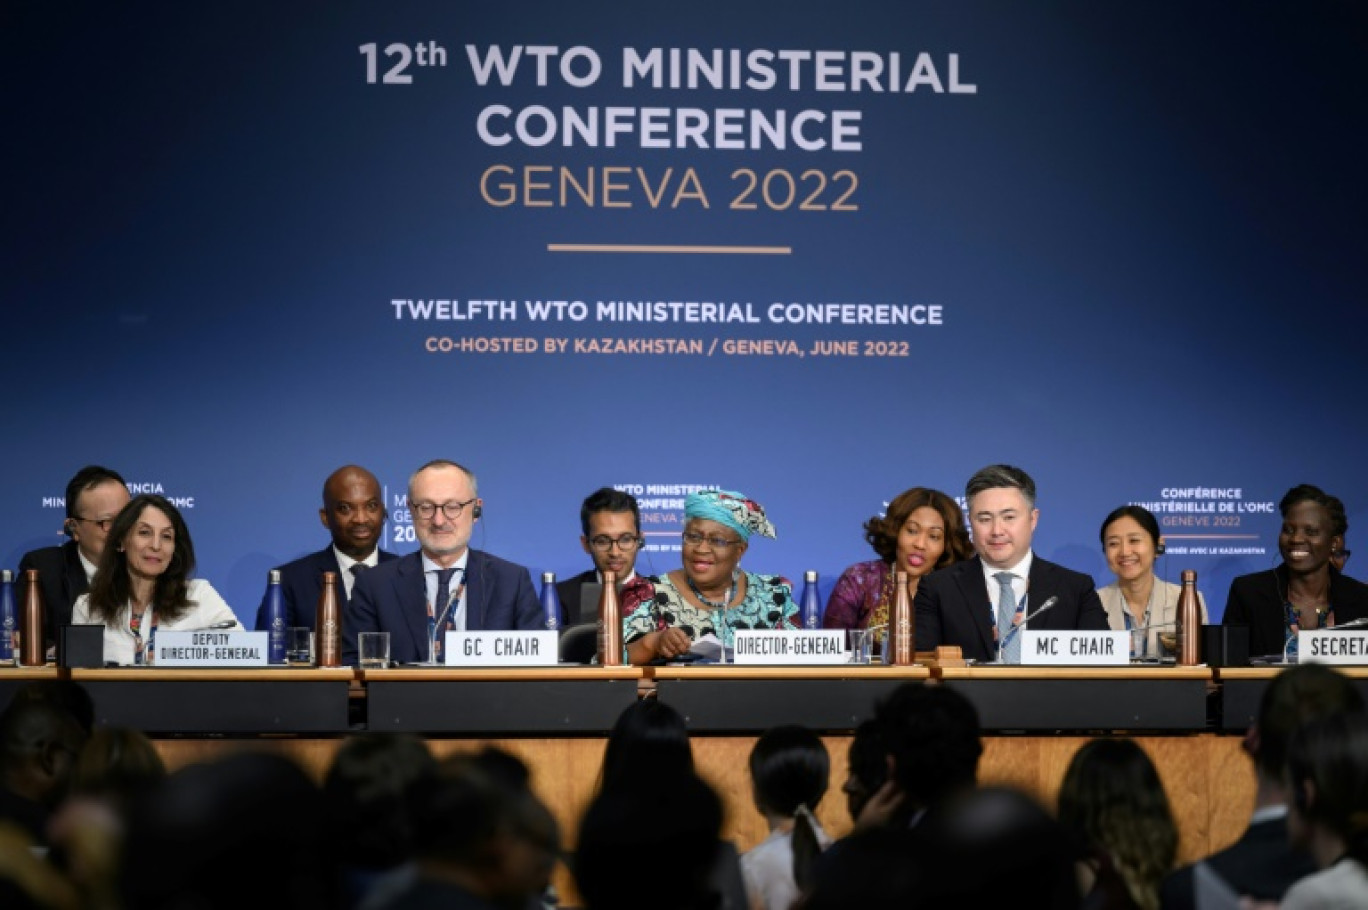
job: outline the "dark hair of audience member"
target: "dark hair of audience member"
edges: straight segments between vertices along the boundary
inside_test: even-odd
[[[86,689],[80,684],[70,680],[38,680],[26,683],[16,690],[11,700],[11,705],[24,701],[40,701],[52,704],[68,713],[79,725],[88,736],[94,728],[94,703]]]
[[[848,751],[848,777],[842,789],[846,796],[848,811],[852,820],[858,819],[866,803],[887,779],[887,759],[877,723],[870,718],[859,724],[854,732]]]
[[[87,737],[76,718],[62,706],[52,701],[30,697],[13,699],[0,716],[0,787],[41,806],[52,808],[66,795],[75,761]]]
[[[100,797],[108,801],[123,813],[138,800],[153,789],[166,775],[165,765],[149,738],[138,730],[122,727],[102,727],[95,730],[86,742],[77,758],[71,781],[71,791],[76,794]]]
[[[436,763],[424,742],[416,737],[402,734],[368,734],[348,738],[338,750],[324,780],[323,791],[329,817],[329,832],[335,843],[336,856],[344,866],[365,869],[389,869],[411,858],[414,845],[413,821],[410,815],[409,790],[415,782],[432,773]]]
[[[1308,663],[1290,667],[1278,674],[1264,690],[1251,740],[1247,742],[1260,773],[1269,780],[1281,784],[1284,780],[1289,745],[1297,729],[1304,724],[1316,719],[1338,713],[1363,713],[1365,709],[1364,699],[1352,679],[1322,664]]]
[[[155,580],[151,605],[159,617],[169,620],[180,616],[189,609],[188,588],[196,563],[193,545],[188,528],[179,510],[165,497],[154,494],[142,494],[132,499],[115,517],[90,588],[89,605],[92,617],[106,622],[118,619],[127,608],[131,595],[131,582],[123,543],[138,523],[144,509],[151,507],[161,511],[171,524],[174,538],[174,547],[168,566]]]
[[[1339,714],[1321,718],[1302,727],[1293,738],[1287,761],[1287,776],[1295,810],[1306,822],[1323,829],[1342,841],[1345,856],[1368,868],[1368,714]]]
[[[801,892],[811,887],[813,865],[821,851],[813,815],[826,792],[829,783],[830,759],[824,744],[814,732],[802,726],[787,725],[769,729],[759,737],[750,754],[749,765],[756,805],[760,811],[795,820],[792,834],[793,878]]]
[[[606,788],[624,780],[633,780],[644,774],[658,780],[667,781],[694,769],[688,730],[682,715],[668,705],[651,697],[633,703],[620,714],[610,733],[605,751],[601,777],[601,787]]]
[[[325,832],[327,817],[321,792],[298,766],[278,755],[248,752],[232,755],[214,762],[188,766],[169,776],[132,810],[120,885],[122,906],[147,910],[194,907],[198,910],[239,910],[243,907],[271,905],[300,910],[333,910],[341,904],[338,874]],[[156,858],[155,869],[138,859]]]
[[[712,909],[719,903],[709,877],[718,853],[718,839],[722,822],[722,804],[710,787],[689,770],[676,776],[661,778],[653,787],[604,787],[582,817],[574,859],[574,874],[586,906],[592,910],[637,910],[646,906],[658,910]]]
[[[905,796],[904,813],[935,807],[949,797],[976,784],[978,760],[983,752],[976,709],[963,695],[948,687],[906,682],[877,706],[876,719],[886,754],[893,758],[893,777]]]
[[[1064,777],[1059,795],[1059,820],[1083,849],[1086,856],[1099,860],[1099,884],[1105,887],[1105,876],[1114,868],[1134,903],[1145,910],[1158,908],[1158,890],[1163,877],[1173,869],[1177,851],[1178,833],[1163,785],[1151,760],[1132,739],[1093,739],[1076,752]]]

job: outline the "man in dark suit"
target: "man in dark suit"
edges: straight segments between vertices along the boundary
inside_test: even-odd
[[[332,572],[338,575],[343,607],[349,601],[357,575],[398,556],[379,548],[386,514],[381,485],[373,474],[361,466],[347,465],[336,470],[325,480],[319,517],[331,534],[332,544],[320,551],[307,555],[280,567],[282,593],[286,611],[286,627],[315,627],[322,572]],[[266,631],[266,600],[263,596],[256,619],[256,629]]]
[[[1299,727],[1334,714],[1365,711],[1364,701],[1353,680],[1320,664],[1301,664],[1286,669],[1270,682],[1262,695],[1259,712],[1244,739],[1244,750],[1253,758],[1256,778],[1256,802],[1249,826],[1237,842],[1203,861],[1241,896],[1277,904],[1295,881],[1317,870],[1310,855],[1290,845],[1286,819],[1291,796],[1284,780],[1289,745]],[[1161,907],[1182,910],[1196,907],[1193,866],[1184,867],[1171,874],[1161,886]]]
[[[920,582],[915,600],[917,650],[931,650],[940,645],[959,645],[966,660],[1019,662],[1021,632],[1028,627],[1024,620],[1051,597],[1059,598],[1054,607],[1028,622],[1032,630],[1108,630],[1107,619],[1091,578],[1035,556],[1030,546],[1038,518],[1035,482],[1021,469],[1007,465],[992,465],[977,472],[966,485],[966,497],[977,557],[933,573]]]
[[[527,569],[468,546],[474,524],[483,514],[474,474],[454,461],[437,460],[424,465],[409,480],[408,501],[421,551],[382,564],[360,576],[343,614],[343,660],[355,664],[359,633],[384,631],[390,633],[391,660],[402,663],[440,660],[446,631],[533,630],[545,627],[540,604]]]
[[[602,584],[602,572],[611,571],[615,573],[619,587],[634,577],[635,560],[642,542],[638,504],[632,495],[607,487],[597,490],[584,500],[580,514],[582,533],[581,546],[594,562],[594,568],[557,583],[557,593],[562,609],[562,628],[596,620],[597,603],[582,603],[582,587],[586,584]]]
[[[109,529],[118,513],[131,499],[123,477],[111,469],[92,464],[77,472],[68,483],[64,501],[66,513],[63,531],[70,539],[62,545],[34,550],[24,554],[19,565],[19,578],[28,569],[38,569],[45,606],[45,633],[49,644],[55,642],[61,627],[70,623],[74,601],[87,591],[104,548]]]

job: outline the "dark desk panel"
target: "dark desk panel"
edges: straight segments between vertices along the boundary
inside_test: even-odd
[[[17,690],[28,683],[37,681],[56,680],[60,678],[61,671],[55,666],[36,667],[4,666],[0,668],[0,710],[7,706]]]
[[[1209,685],[1212,677],[1210,668],[1144,667],[1088,668],[1054,667],[970,667],[937,669],[937,677],[975,703],[984,731],[1087,731],[1091,730],[1156,731],[1172,730],[1201,731],[1207,728]]]
[[[356,671],[345,669],[128,669],[70,670],[71,678],[86,687],[95,702],[96,723],[130,727],[150,733],[175,734],[348,733],[349,688]]]
[[[1230,667],[1216,670],[1222,689],[1222,711],[1219,729],[1224,732],[1243,732],[1252,724],[1257,715],[1264,690],[1270,680],[1285,668],[1281,667]],[[1338,671],[1352,678],[1361,693],[1368,702],[1368,667],[1334,667]]]
[[[642,670],[633,668],[574,667],[458,670],[451,668],[375,670],[361,671],[367,690],[367,728],[373,732],[489,734],[603,734],[609,731],[622,711],[637,700]]]
[[[924,667],[842,666],[786,667],[709,667],[653,668],[658,698],[683,714],[692,733],[759,733],[775,725],[800,724],[819,731],[849,731],[872,715],[875,703],[904,682],[928,680],[931,672]]]

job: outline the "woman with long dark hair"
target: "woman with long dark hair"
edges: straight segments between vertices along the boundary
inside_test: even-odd
[[[812,886],[814,863],[830,841],[814,814],[828,787],[830,762],[826,747],[815,733],[804,727],[793,725],[771,728],[758,739],[749,758],[754,803],[767,822],[771,834],[741,858],[742,870],[753,906],[761,906],[769,910],[786,910]]]

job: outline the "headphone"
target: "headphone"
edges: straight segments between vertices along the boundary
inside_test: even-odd
[[[482,506],[476,503],[472,510],[472,519],[477,520],[481,518],[483,513]]]
[[[1161,537],[1157,545],[1156,550],[1156,556],[1160,556],[1165,555],[1166,551],[1166,546]]]

